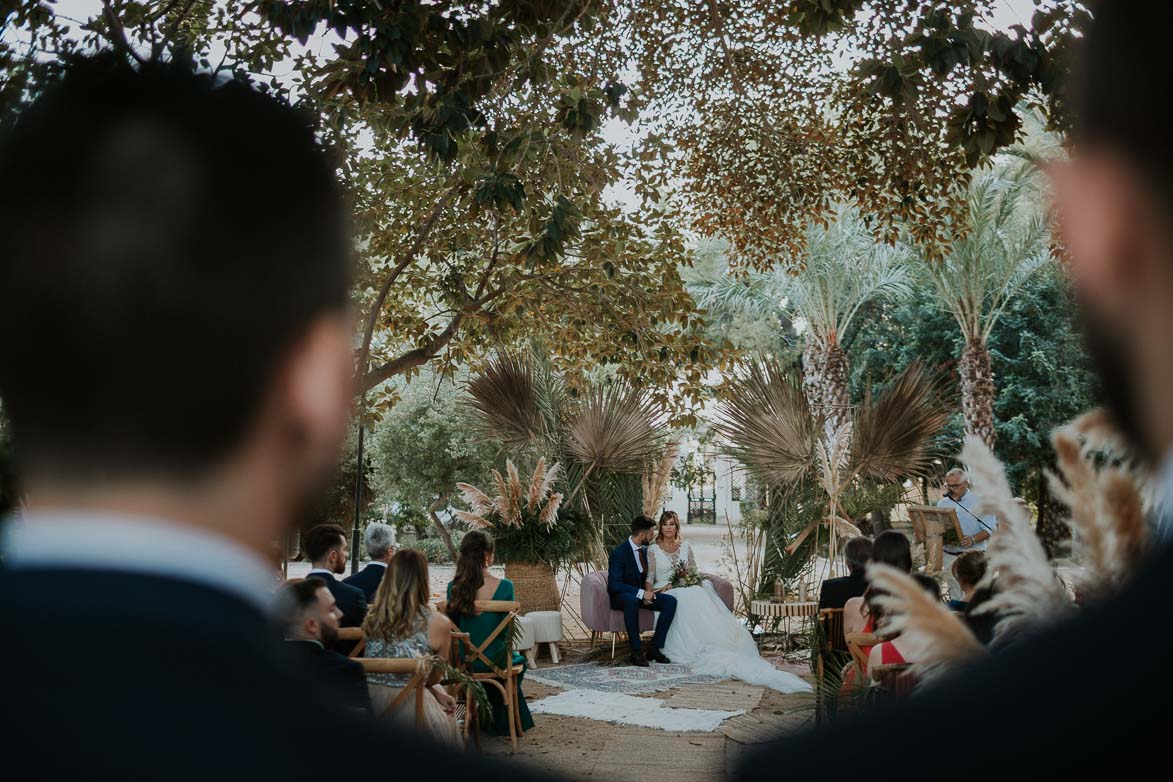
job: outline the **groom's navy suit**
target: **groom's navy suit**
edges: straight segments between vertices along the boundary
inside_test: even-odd
[[[639,624],[639,613],[641,609],[660,612],[652,642],[653,652],[661,650],[676,610],[676,598],[665,594],[656,594],[651,605],[644,605],[638,594],[647,579],[645,574],[629,539],[624,541],[612,551],[609,559],[608,586],[611,607],[624,613],[625,624],[632,653],[637,656],[642,654]],[[644,545],[641,552],[646,563],[651,556]]]

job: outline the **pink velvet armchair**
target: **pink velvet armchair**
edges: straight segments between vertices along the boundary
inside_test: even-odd
[[[625,633],[624,618],[621,611],[611,609],[607,589],[607,573],[600,571],[592,571],[583,578],[580,596],[580,608],[584,622],[591,631],[591,643],[592,647],[601,636],[608,633],[612,634],[612,659],[615,654],[616,644],[619,634]],[[729,609],[733,609],[734,593],[732,585],[726,580],[718,576],[705,573],[705,578],[711,581],[715,590]],[[640,632],[651,632],[654,627],[654,614],[650,611],[640,611]]]

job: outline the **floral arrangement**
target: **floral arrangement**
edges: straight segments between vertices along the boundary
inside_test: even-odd
[[[538,461],[530,480],[523,484],[517,468],[511,460],[507,460],[505,476],[496,470],[492,471],[495,487],[494,498],[469,483],[456,484],[470,511],[457,511],[456,516],[473,528],[486,530],[492,534],[496,543],[498,559],[507,562],[557,564],[568,556],[573,545],[573,534],[569,524],[559,524],[563,495],[551,490],[561,471],[557,462],[547,470],[545,458]]]
[[[682,588],[692,586],[698,586],[702,584],[704,579],[695,567],[691,565],[688,560],[682,559],[675,567],[672,574],[671,582],[672,588]]]

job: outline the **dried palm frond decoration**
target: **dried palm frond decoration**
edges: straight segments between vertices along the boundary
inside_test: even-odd
[[[467,385],[471,406],[477,414],[479,426],[483,433],[501,441],[510,451],[521,451],[540,443],[550,435],[549,423],[537,401],[535,373],[533,363],[526,358],[502,352],[492,358]]]
[[[859,535],[858,529],[845,520],[839,497],[856,479],[866,478],[892,482],[924,475],[930,470],[931,440],[948,422],[949,408],[937,384],[920,364],[912,364],[873,398],[870,393],[852,419],[835,424],[810,409],[795,372],[784,370],[775,361],[761,361],[750,366],[732,385],[720,409],[717,429],[727,444],[727,452],[771,487],[790,488],[809,478],[815,480],[827,494],[827,515],[802,530],[786,549],[791,554],[821,527],[828,527],[830,538],[829,560],[835,564],[840,532]]]
[[[678,450],[678,443],[672,442],[665,450],[660,459],[644,472],[641,481],[643,500],[643,515],[654,518],[667,499],[669,485]]]
[[[979,437],[967,434],[961,458],[974,485],[980,488],[979,513],[994,514],[999,520],[998,528],[990,538],[987,549],[988,567],[982,586],[987,586],[997,579],[995,595],[976,609],[975,614],[993,614],[1000,617],[994,629],[994,642],[998,643],[1024,631],[1032,631],[1067,615],[1074,609],[1065,587],[1059,579],[1039,539],[1031,527],[1028,512],[1013,496],[1003,465]]]
[[[1078,592],[1101,596],[1117,589],[1137,570],[1148,548],[1149,532],[1146,522],[1146,493],[1149,475],[1131,462],[1129,451],[1107,416],[1101,411],[1092,411],[1057,429],[1052,436],[1059,474],[1047,471],[1047,478],[1052,495],[1069,508],[1071,514],[1067,522],[1084,546],[1088,557],[1087,579]],[[1115,458],[1104,458],[1105,453],[1111,453]]]
[[[621,473],[642,474],[644,468],[661,448],[661,435],[665,422],[664,410],[652,402],[650,395],[642,388],[626,382],[616,382],[605,386],[595,386],[589,390],[569,424],[566,439],[566,446],[570,456],[594,470]]]
[[[809,475],[815,459],[816,424],[797,375],[782,369],[776,361],[762,361],[751,364],[745,374],[729,387],[727,399],[720,407],[721,420],[718,427],[727,444],[726,449],[730,455],[770,486],[789,486]]]
[[[909,575],[888,565],[874,563],[868,566],[868,582],[877,592],[876,599],[884,610],[885,620],[882,634],[900,637],[907,650],[912,675],[921,684],[928,682],[952,668],[985,656],[987,651],[962,619],[929,594]]]

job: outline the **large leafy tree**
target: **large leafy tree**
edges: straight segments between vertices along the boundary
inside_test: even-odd
[[[1072,43],[1091,19],[1083,3],[1075,0],[1040,0],[1031,18],[1011,25],[1001,21],[999,0],[967,0],[946,4],[931,0],[734,0],[730,1],[646,0],[635,4],[625,21],[644,80],[655,84],[657,129],[680,146],[677,169],[684,179],[682,206],[701,233],[724,236],[733,243],[737,260],[758,267],[799,262],[807,220],[829,218],[839,201],[853,201],[876,218],[876,234],[893,241],[902,229],[933,258],[941,258],[954,236],[950,227],[964,211],[969,171],[1018,138],[1026,110],[1040,110],[1051,129],[1064,130],[1069,121],[1061,90]]]
[[[163,3],[103,0],[88,19],[66,20],[51,2],[0,5],[6,27],[15,31],[0,48],[6,79],[0,94],[0,120],[8,121],[80,51],[111,50],[131,62],[159,59],[183,60],[224,77],[253,81],[310,111],[333,151],[354,207],[360,263],[356,297],[364,321],[356,364],[366,390],[395,377],[410,377],[429,363],[446,372],[484,353],[486,345],[523,341],[535,334],[559,333],[552,359],[566,366],[612,362],[680,409],[699,394],[710,351],[678,270],[690,260],[670,210],[658,202],[655,176],[633,164],[636,155],[659,155],[655,144],[618,150],[601,135],[604,121],[630,122],[645,101],[616,78],[627,58],[615,21],[621,6],[608,0],[502,0],[486,3],[410,1],[377,3],[354,0],[173,0]],[[629,174],[644,203],[640,210],[623,210],[604,196],[605,189]],[[374,405],[394,399],[390,388]]]
[[[384,508],[394,504],[428,518],[455,561],[455,546],[439,514],[447,511],[458,495],[457,481],[485,485],[498,453],[498,445],[474,432],[469,411],[463,403],[463,392],[457,384],[430,370],[411,384],[402,384],[402,400],[371,426],[370,442],[371,484]]]

